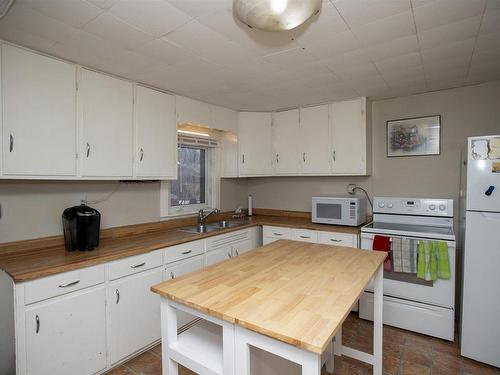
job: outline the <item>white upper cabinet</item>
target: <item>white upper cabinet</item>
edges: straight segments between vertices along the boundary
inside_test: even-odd
[[[55,176],[76,176],[76,66],[8,45],[2,45],[2,80],[3,114],[3,174],[8,175]]]
[[[238,137],[234,133],[225,131],[221,133],[219,141],[220,169],[221,173],[221,177],[238,177]]]
[[[302,173],[315,175],[331,173],[331,169],[333,157],[333,153],[331,149],[331,133],[329,117],[329,105],[323,105],[319,106],[301,108],[300,140],[301,150]]]
[[[213,127],[212,114],[211,106],[207,103],[181,96],[176,96],[176,101],[177,123],[180,124],[189,124],[202,125],[210,127]]]
[[[225,108],[217,106],[212,106],[212,111],[213,127],[216,129],[230,132],[235,133],[237,132],[238,124],[238,112]]]
[[[136,144],[136,176],[163,179],[175,179],[177,174],[177,129],[175,115],[175,97],[158,91],[141,86],[136,86],[135,112]]]
[[[332,130],[333,148],[333,166],[332,171],[334,174],[347,175],[363,175],[369,173],[367,161],[367,133],[366,110],[366,97],[351,100],[333,103],[331,105]]]
[[[272,150],[272,138],[271,113],[259,112],[240,112],[238,122],[239,165],[239,176],[246,176],[273,175]]]
[[[81,81],[79,93],[79,108],[81,118],[82,140],[81,144],[82,176],[99,177],[132,177],[133,167],[133,83],[81,68]]]
[[[299,112],[298,108],[297,109],[274,113],[272,129],[272,135],[274,156],[275,170],[276,174],[291,175],[295,175],[300,173],[299,143],[300,143]]]

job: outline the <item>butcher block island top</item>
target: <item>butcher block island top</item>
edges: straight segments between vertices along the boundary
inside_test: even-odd
[[[152,287],[152,291],[168,299],[207,314],[314,353],[323,353],[342,323],[370,280],[385,260],[386,253],[343,247],[284,240],[280,240],[237,257],[217,264],[191,274],[161,283]]]

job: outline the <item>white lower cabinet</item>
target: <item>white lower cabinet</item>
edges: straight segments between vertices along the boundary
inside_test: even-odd
[[[152,270],[119,279],[110,283],[107,289],[108,313],[108,334],[110,363],[115,364],[122,359],[161,338],[160,317],[160,297],[150,291],[150,287],[161,282],[163,278],[163,270],[161,266]]]
[[[102,285],[97,287],[68,294],[62,297],[55,298],[27,307],[25,311],[26,374],[41,375],[94,374],[106,368],[105,287]]]
[[[358,234],[332,232],[295,228],[288,228],[272,226],[263,226],[263,245],[266,245],[275,241],[282,239],[307,242],[350,247],[358,247]]]
[[[216,263],[232,258],[233,255],[231,246],[226,246],[213,250],[212,250],[206,254],[206,265],[209,266]]]

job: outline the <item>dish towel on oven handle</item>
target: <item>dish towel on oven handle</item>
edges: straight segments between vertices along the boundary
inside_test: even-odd
[[[429,281],[436,281],[438,278],[443,279],[450,279],[450,269],[447,243],[443,241],[431,241],[419,240],[418,253],[417,277]]]
[[[386,271],[390,271],[392,270],[391,247],[391,238],[386,236],[376,235],[374,237],[372,248],[373,250],[386,252],[388,254],[386,259],[384,262],[384,270]]]

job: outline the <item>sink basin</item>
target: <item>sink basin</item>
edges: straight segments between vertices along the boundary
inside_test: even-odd
[[[246,224],[242,221],[236,220],[222,220],[222,221],[210,223],[203,225],[196,225],[184,227],[177,229],[180,231],[191,233],[207,233],[227,228],[232,228],[240,226]]]

